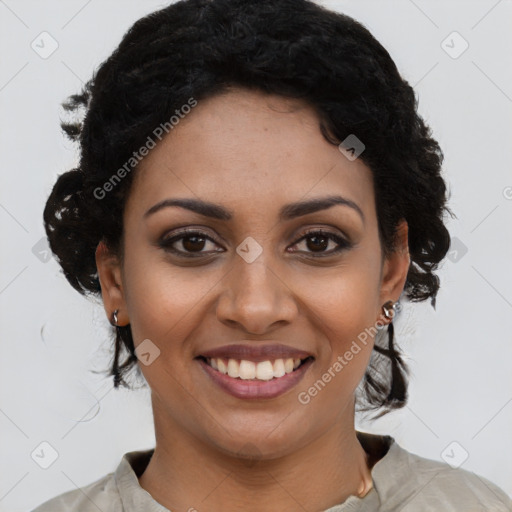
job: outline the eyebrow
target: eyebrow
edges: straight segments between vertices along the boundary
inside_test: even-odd
[[[330,208],[336,205],[340,205],[348,207],[356,211],[365,223],[365,217],[363,212],[359,206],[351,200],[338,195],[336,196],[329,196],[311,199],[288,204],[282,207],[279,212],[279,221],[287,221],[302,216]],[[168,207],[180,207],[194,212],[204,216],[224,221],[228,221],[234,219],[234,212],[220,205],[213,203],[201,200],[185,198],[177,198],[175,199],[166,199],[159,202],[146,211],[144,218],[148,217],[156,212]]]

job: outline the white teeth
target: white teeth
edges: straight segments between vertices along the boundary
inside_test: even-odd
[[[239,377],[244,380],[249,379],[254,379],[256,376],[257,372],[256,368],[256,364],[252,361],[242,360],[241,362],[240,360],[239,371]]]
[[[284,361],[285,371],[287,373],[291,373],[293,370],[294,360],[291,358],[289,358]]]
[[[239,364],[237,360],[233,359],[229,359],[228,362],[227,369],[227,373],[230,377],[235,378],[239,377]]]
[[[290,373],[300,366],[301,360],[297,358],[276,359],[273,363],[269,360],[260,362],[256,362],[245,360],[228,359],[226,365],[226,359],[218,358],[209,358],[207,361],[210,366],[223,374],[226,374],[233,378],[239,378],[245,380],[257,379],[266,381],[275,378],[279,378]]]
[[[283,359],[278,359],[274,362],[273,369],[273,376],[277,378],[284,376],[286,374],[285,369],[285,367]]]
[[[256,378],[262,380],[269,380],[273,378],[274,376],[272,363],[269,361],[262,361],[264,362],[259,362],[256,366]]]
[[[218,371],[223,374],[227,374],[227,367],[223,359],[219,358],[216,358],[218,359],[215,359],[217,363],[216,363],[218,367]],[[210,364],[213,368],[214,367],[211,363],[211,361],[214,359],[210,359]]]

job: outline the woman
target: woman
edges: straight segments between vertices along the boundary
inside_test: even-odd
[[[83,123],[63,125],[69,135],[81,144],[80,166],[58,177],[43,214],[50,245],[72,286],[81,293],[101,294],[108,317],[115,329],[114,386],[126,385],[131,369],[142,375],[151,389],[156,439],[156,449],[126,453],[115,471],[82,489],[63,494],[38,507],[35,511],[255,511],[512,510],[512,502],[500,488],[473,473],[409,453],[388,436],[377,436],[354,430],[355,407],[385,413],[405,405],[407,398],[406,368],[394,343],[393,318],[403,300],[435,302],[440,281],[434,272],[448,251],[450,238],[442,217],[447,212],[445,184],[441,176],[442,151],[416,110],[414,91],[400,76],[389,54],[360,23],[304,0],[191,0],[175,3],[138,21],[80,94],[71,97],[66,109],[86,108]]]

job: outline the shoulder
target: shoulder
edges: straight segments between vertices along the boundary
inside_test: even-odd
[[[376,487],[380,486],[381,503],[385,504],[384,510],[392,510],[399,509],[403,512],[417,512],[425,510],[442,510],[446,512],[470,512],[477,511],[512,512],[512,500],[503,490],[485,478],[462,468],[454,468],[446,463],[425,458],[410,452],[401,447],[395,442],[391,446],[387,455],[382,462],[387,459],[387,464],[380,465],[379,469],[375,466],[377,480],[380,476],[380,483],[376,483]]]
[[[123,508],[114,477],[114,473],[110,473],[97,480],[81,488],[69,491],[55,497],[43,503],[31,512],[98,512],[99,509],[103,512],[122,512]]]

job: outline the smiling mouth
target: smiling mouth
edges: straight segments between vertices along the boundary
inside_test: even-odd
[[[303,359],[297,358],[279,358],[272,360],[266,360],[257,362],[243,359],[221,358],[217,357],[213,358],[200,356],[198,358],[215,370],[222,374],[238,380],[268,381],[278,379],[299,369],[302,365],[310,360],[314,360],[312,356]]]

